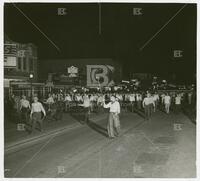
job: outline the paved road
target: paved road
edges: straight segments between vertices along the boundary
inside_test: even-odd
[[[104,115],[98,122],[91,123],[88,125],[83,125],[75,129],[70,130],[64,133],[56,135],[44,141],[13,153],[5,155],[5,177],[32,177],[36,178],[49,177],[94,177],[100,177],[104,178],[115,177],[127,177],[146,178],[157,177],[161,178],[165,177],[190,178],[196,176],[196,169],[195,165],[196,155],[196,127],[187,117],[182,114],[176,114],[172,113],[169,115],[159,111],[153,114],[153,119],[147,122],[137,114],[131,113],[122,113],[121,118],[121,123],[122,131],[121,136],[113,140],[107,139],[106,126],[106,120]]]

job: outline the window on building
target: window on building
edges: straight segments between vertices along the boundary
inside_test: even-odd
[[[18,70],[21,70],[21,59],[22,58],[18,57],[17,62]]]
[[[27,57],[23,57],[23,70],[26,70],[27,69],[26,58]]]
[[[30,71],[33,71],[34,67],[34,61],[31,57],[29,64],[29,67]]]

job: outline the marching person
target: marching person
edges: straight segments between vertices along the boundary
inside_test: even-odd
[[[129,101],[129,94],[127,93],[125,94],[124,95],[124,107],[127,113],[128,110],[129,104],[130,106]]]
[[[164,106],[164,101],[165,93],[161,93],[161,110],[164,110],[165,104]]]
[[[72,99],[70,95],[68,94],[66,94],[64,99],[65,105],[65,112],[66,112],[70,109],[70,105],[72,101]]]
[[[142,106],[142,95],[139,93],[136,94],[137,108],[139,110],[141,110]]]
[[[91,94],[89,98],[90,100],[90,109],[92,113],[94,111],[95,103],[95,98],[93,94]]]
[[[89,123],[89,119],[90,109],[90,100],[87,94],[86,93],[83,97],[83,104],[78,104],[79,106],[83,106],[84,108],[84,122],[82,123],[86,124],[84,123]]]
[[[105,98],[103,94],[99,94],[97,101],[98,112],[102,112],[102,106],[105,101]]]
[[[155,109],[155,105],[154,98],[152,94],[151,93],[149,98],[150,106],[150,117],[152,115]]]
[[[189,92],[188,95],[188,104],[191,105],[192,103],[192,92]]]
[[[123,101],[123,97],[122,94],[118,93],[117,92],[116,97],[121,107]],[[108,96],[111,98],[112,95]]]
[[[97,108],[98,95],[96,94],[94,94],[94,108],[97,113],[98,109],[97,111],[98,106]]]
[[[22,117],[22,121],[27,122],[28,120],[28,116],[30,108],[30,104],[28,100],[27,100],[25,95],[22,95],[22,99],[20,101],[20,109]]]
[[[48,111],[50,111],[52,107],[53,104],[55,103],[53,95],[49,94],[48,97],[47,101],[46,102],[47,106],[48,104]]]
[[[82,102],[83,102],[83,100],[82,96],[78,93],[75,97],[75,99],[78,105],[79,104]]]
[[[111,139],[115,137],[115,136],[119,136],[120,132],[120,122],[119,118],[120,110],[120,105],[118,101],[116,101],[116,97],[112,96],[111,96],[110,100],[112,101],[107,104],[106,105],[105,101],[103,107],[106,108],[110,108],[109,115],[108,123],[107,128],[109,138],[111,138]]]
[[[134,93],[130,94],[129,99],[129,100],[131,104],[131,112],[134,112],[135,102],[135,94]]]
[[[147,93],[147,95],[144,99],[142,104],[144,108],[145,114],[145,120],[149,120],[151,115],[151,111],[152,107],[151,109],[152,103],[155,108],[155,104],[154,101],[151,100],[153,100],[150,93]]]
[[[159,101],[159,96],[156,91],[153,96],[153,99],[155,104],[154,109],[154,111],[155,113],[158,107]]]
[[[44,130],[43,129],[43,125],[42,114],[42,112],[45,117],[46,115],[46,113],[43,106],[39,101],[38,103],[38,98],[36,95],[33,99],[34,102],[33,102],[31,106],[31,110],[30,117],[32,122],[31,129],[30,133],[32,133],[36,126],[36,123],[39,123],[40,127],[40,131]]]
[[[176,97],[176,93],[174,92],[172,92],[171,95],[171,107],[174,109],[176,109],[175,101]]]
[[[171,98],[167,92],[165,96],[164,95],[164,100],[165,110],[167,114],[169,114],[170,108]]]
[[[181,98],[180,94],[177,94],[175,98],[175,106],[176,112],[180,112],[181,108]]]

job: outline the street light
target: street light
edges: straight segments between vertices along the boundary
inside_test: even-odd
[[[30,80],[31,90],[31,102],[32,100],[32,81],[33,77],[34,77],[32,73],[31,72],[29,76]]]

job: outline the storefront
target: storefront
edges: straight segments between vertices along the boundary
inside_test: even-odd
[[[44,83],[32,83],[32,84],[29,82],[10,81],[9,90],[9,96],[13,95],[13,94],[17,96],[26,95],[27,97],[31,97],[31,93],[32,91],[32,96],[36,95],[40,97],[44,97],[47,94],[48,90],[49,92],[48,87],[46,87]]]

